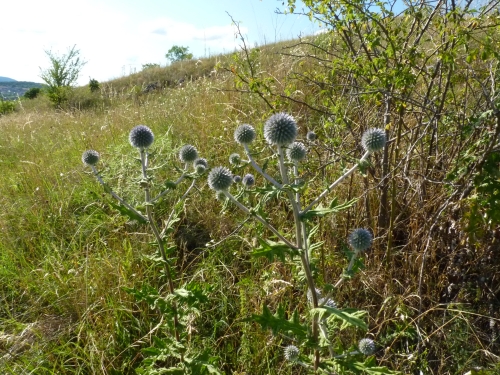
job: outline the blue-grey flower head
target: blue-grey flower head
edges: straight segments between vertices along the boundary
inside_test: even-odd
[[[336,303],[333,299],[329,298],[327,299],[321,299],[319,303],[321,305],[322,305],[333,308],[337,308],[337,304]]]
[[[286,360],[292,362],[296,362],[299,358],[300,353],[299,349],[295,346],[294,345],[290,345],[284,348],[284,355]]]
[[[293,117],[285,113],[278,113],[271,116],[266,122],[264,126],[264,135],[267,142],[272,145],[284,146],[293,143],[295,140],[297,135],[298,129],[297,125]]]
[[[233,153],[229,156],[229,160],[230,164],[238,166],[241,162],[241,158],[239,154],[235,153]]]
[[[131,131],[129,135],[130,144],[134,147],[141,149],[145,149],[149,147],[153,143],[154,139],[154,135],[150,128],[144,125],[136,125]]]
[[[240,144],[250,144],[255,139],[256,135],[256,134],[255,130],[253,126],[248,124],[243,124],[239,126],[235,129],[234,136],[235,141],[239,143]]]
[[[349,245],[353,248],[353,250],[357,252],[366,250],[371,246],[373,238],[371,233],[368,230],[361,228],[356,229],[349,235],[348,240]]]
[[[210,188],[216,191],[223,191],[229,188],[233,181],[233,177],[231,171],[225,167],[220,166],[212,169],[208,176],[208,183]]]
[[[247,174],[243,177],[242,181],[243,185],[247,187],[250,187],[254,185],[255,183],[255,179],[253,175],[251,174]]]
[[[313,141],[317,139],[317,136],[315,132],[313,131],[308,131],[307,135],[306,136],[307,140],[312,142]]]
[[[288,147],[286,151],[287,156],[290,161],[296,162],[300,161],[304,159],[307,153],[307,150],[304,144],[300,142],[295,142],[288,146]]]
[[[182,146],[180,150],[179,151],[179,159],[184,163],[194,162],[198,157],[198,153],[196,148],[193,146],[189,144]]]
[[[97,164],[100,158],[100,154],[97,151],[93,150],[88,150],[84,152],[82,156],[82,162],[87,165],[91,165],[92,166]]]
[[[365,355],[370,355],[374,353],[375,351],[375,345],[374,341],[368,338],[364,338],[360,340],[358,344],[358,348],[361,353]]]
[[[384,130],[376,128],[366,130],[363,135],[361,140],[362,146],[364,150],[370,152],[370,153],[382,150],[385,146],[387,141],[386,137],[386,133]]]
[[[208,168],[208,163],[206,159],[204,158],[197,158],[193,163],[194,168],[198,174],[203,174]]]
[[[309,288],[306,295],[308,300],[312,305],[313,301],[313,294],[312,294],[310,289]],[[317,288],[315,288],[315,291],[316,297],[318,301],[320,300],[322,295],[321,291]]]
[[[227,198],[225,194],[224,195],[224,191],[216,191],[215,194],[216,199],[219,201],[223,202],[227,200]]]
[[[238,175],[234,175],[233,177],[233,181],[236,183],[240,183],[242,181],[242,177]]]

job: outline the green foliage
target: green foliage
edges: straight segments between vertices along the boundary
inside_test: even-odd
[[[142,70],[145,70],[155,68],[159,68],[160,66],[159,64],[155,63],[145,63],[147,64],[142,64]]]
[[[50,67],[41,71],[40,77],[48,86],[47,91],[50,99],[54,105],[59,106],[68,99],[71,87],[77,80],[82,69],[86,62],[80,58],[80,52],[75,45],[68,49],[67,53],[60,56],[55,54],[51,51],[44,51],[49,59]]]
[[[99,91],[100,87],[100,86],[99,82],[95,79],[90,78],[88,86],[91,93],[98,91]]]
[[[41,92],[42,91],[41,88],[36,87],[32,87],[28,91],[27,90],[23,96],[28,99],[35,99]]]
[[[176,62],[186,60],[190,60],[193,58],[193,54],[189,52],[189,47],[175,45],[170,48],[165,56],[166,58],[172,62]]]
[[[0,98],[0,114],[3,115],[10,114],[8,113],[14,112],[14,111],[16,107],[16,103],[13,101],[4,100],[3,98]]]

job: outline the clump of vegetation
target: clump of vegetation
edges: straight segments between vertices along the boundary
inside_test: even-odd
[[[349,260],[347,268],[335,285],[327,285],[317,289],[317,275],[325,272],[317,267],[319,250],[323,243],[313,240],[320,224],[317,219],[341,212],[352,206],[356,199],[341,204],[335,199],[326,207],[319,204],[361,165],[366,163],[371,154],[383,150],[387,142],[386,131],[379,129],[370,129],[364,132],[361,143],[365,152],[357,164],[351,167],[333,182],[320,181],[327,188],[315,197],[308,196],[309,202],[304,202],[304,194],[315,182],[313,178],[304,178],[303,162],[307,153],[306,145],[297,141],[298,127],[294,118],[285,112],[272,115],[265,123],[263,133],[268,145],[274,153],[270,156],[266,155],[265,148],[250,149],[256,138],[256,132],[252,125],[244,124],[235,129],[234,138],[244,149],[247,160],[242,160],[237,153],[231,154],[229,160],[240,175],[248,164],[262,176],[266,184],[256,188],[254,175],[246,174],[241,180],[241,186],[234,196],[229,190],[233,182],[235,173],[222,166],[213,168],[208,175],[208,185],[217,193],[217,198],[235,206],[263,226],[255,235],[259,246],[250,253],[252,257],[264,257],[271,261],[279,260],[292,268],[293,279],[299,284],[298,289],[306,289],[304,296],[310,308],[300,312],[297,307],[286,315],[284,301],[280,301],[275,315],[265,303],[261,315],[254,314],[249,319],[272,331],[276,335],[282,335],[290,344],[284,347],[284,356],[290,363],[299,365],[312,372],[345,373],[350,370],[354,373],[371,372],[376,363],[371,358],[360,362],[362,356],[371,356],[375,351],[375,343],[370,338],[363,338],[355,345],[344,343],[339,347],[337,339],[341,330],[356,328],[366,332],[367,326],[363,318],[367,312],[347,307],[339,310],[333,296],[346,278],[350,278],[364,266],[359,259],[372,244],[373,237],[369,230],[360,227],[351,232],[347,242],[353,251],[347,253]],[[280,230],[271,222],[271,213],[283,219],[291,211],[294,220]],[[255,161],[254,154],[266,161],[266,171]],[[279,171],[279,178],[271,176],[269,170],[274,167]],[[385,368],[377,367],[376,371],[389,374],[393,372]],[[305,355],[312,350],[313,356]],[[298,257],[300,262],[294,261],[294,257]]]
[[[387,371],[439,375],[498,374],[500,308],[499,199],[499,23],[494,2],[460,4],[450,1],[394,7],[395,3],[381,4],[304,0],[305,6],[285,9],[321,21],[324,33],[251,49],[240,34],[241,48],[235,53],[148,69],[113,81],[101,82],[99,93],[90,93],[88,86],[73,88],[67,101],[56,108],[46,95],[16,102],[17,110],[1,117],[0,160],[0,229],[0,370],[6,374],[116,374],[159,373],[173,367],[196,370],[184,362],[192,358],[227,374],[304,374],[313,372],[319,355],[318,373],[339,365],[338,373],[356,373],[360,362],[366,374]],[[203,177],[176,209],[172,230],[163,237],[175,290],[188,290],[171,297],[165,265],[150,225],[130,216],[132,211],[107,193],[111,190],[147,219],[140,153],[130,157],[131,146],[122,138],[137,124],[147,124],[156,137],[147,151],[151,166],[147,171],[152,196],[169,191],[153,203],[153,219],[160,232],[196,170],[217,173],[209,185],[229,188],[231,195],[251,212],[246,212],[219,190],[217,197]],[[317,290],[311,292],[298,249],[278,247],[285,240],[296,246],[295,219],[289,195],[306,207],[354,166],[354,171],[309,209],[308,213],[332,209],[353,202],[339,214],[332,212],[300,220],[308,229],[311,274]],[[277,135],[261,126],[276,113],[291,113],[298,127],[294,143],[285,146],[266,143]],[[167,188],[184,172],[177,145],[193,144],[208,160],[199,159],[176,189]],[[82,150],[99,150],[98,172],[107,187],[95,183],[81,164]],[[239,135],[249,141],[248,152],[263,173],[255,170],[242,144],[234,149],[234,130],[245,124]],[[385,132],[386,146],[359,163],[367,147],[376,147]],[[346,312],[364,327],[345,325],[333,312]],[[278,147],[281,149],[290,184],[282,183]],[[178,306],[179,342],[174,335],[172,301]],[[372,128],[380,129],[376,138],[363,145],[363,133]],[[192,294],[208,297],[195,306],[181,299]],[[318,322],[318,341],[312,339],[314,317]],[[257,215],[272,225],[283,239],[257,219]],[[145,93],[143,89],[154,82],[160,89]],[[281,190],[263,176],[264,172],[282,186]],[[190,158],[193,149],[187,147],[182,158]],[[85,157],[91,164],[97,155],[92,152]],[[294,131],[283,133],[293,139]]]
[[[68,99],[68,97],[72,89],[72,85],[76,82],[83,67],[87,63],[80,56],[80,51],[74,46],[67,50],[66,54],[59,56],[50,51],[45,51],[46,54],[50,62],[50,67],[43,70],[42,69],[40,77],[47,85],[47,94],[54,105],[59,106]]]

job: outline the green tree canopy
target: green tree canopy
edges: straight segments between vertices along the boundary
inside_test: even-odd
[[[193,54],[189,52],[189,47],[179,46],[175,45],[169,49],[167,55],[166,53],[166,58],[172,62],[180,61],[185,60],[189,60],[193,58]]]

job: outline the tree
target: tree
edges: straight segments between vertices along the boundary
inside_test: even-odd
[[[41,88],[37,87],[33,87],[31,88],[25,92],[23,96],[28,99],[35,99],[40,93],[41,92]]]
[[[55,54],[51,51],[45,51],[50,61],[50,67],[44,70],[40,68],[41,72],[40,76],[42,79],[48,86],[47,90],[49,97],[54,104],[58,106],[67,99],[67,95],[71,91],[71,87],[76,81],[82,69],[86,62],[80,58],[80,52],[75,45],[68,49],[67,53],[61,56]]]
[[[189,47],[179,46],[175,45],[169,49],[167,55],[166,53],[166,58],[172,62],[180,61],[185,60],[189,60],[193,58],[193,54],[188,52],[189,51]]]

